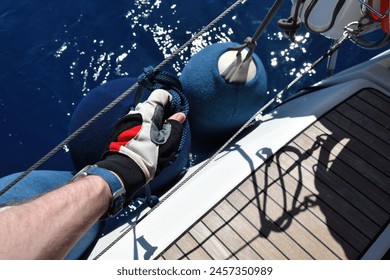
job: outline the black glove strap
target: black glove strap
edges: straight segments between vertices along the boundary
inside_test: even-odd
[[[124,155],[117,153],[112,153],[107,155],[105,159],[95,164],[98,166],[112,171],[119,176],[123,183],[125,187],[126,191],[126,201],[128,202],[132,197],[141,187],[145,185],[146,179],[143,173],[136,163],[130,158]]]

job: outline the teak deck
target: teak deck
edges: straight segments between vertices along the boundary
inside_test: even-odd
[[[388,224],[390,215],[390,98],[374,90],[367,89],[356,94],[325,115],[300,134],[246,179],[162,253],[158,258],[163,259],[358,259],[363,255]]]

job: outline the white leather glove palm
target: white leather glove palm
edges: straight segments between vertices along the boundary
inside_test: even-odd
[[[125,185],[127,198],[130,199],[137,190],[153,179],[156,175],[172,158],[177,151],[180,141],[183,128],[182,123],[176,120],[168,119],[164,112],[166,108],[171,100],[171,95],[165,90],[159,89],[152,92],[148,99],[145,102],[138,104],[134,111],[130,111],[127,115],[118,122],[113,131],[107,150],[103,156],[103,160],[97,163],[98,166],[112,171],[117,174]]]

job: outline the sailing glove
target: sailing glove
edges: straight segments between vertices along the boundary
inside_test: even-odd
[[[167,108],[172,97],[166,90],[159,89],[152,92],[148,99],[144,102],[137,105],[134,111],[131,111],[116,124],[113,131],[107,148],[103,155],[103,160],[97,163],[97,166],[110,170],[119,176],[125,186],[127,202],[143,186],[155,177],[170,161],[176,153],[178,149],[183,129],[183,125],[179,121],[170,119],[166,120],[165,108]]]

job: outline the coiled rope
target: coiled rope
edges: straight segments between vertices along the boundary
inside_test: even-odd
[[[120,234],[116,239],[112,242],[97,255],[92,259],[96,260],[98,259],[111,248],[117,243],[125,236],[140,222],[154,211],[165,201],[184,185],[195,176],[200,172],[209,164],[216,159],[216,157],[228,147],[244,130],[250,126],[262,116],[266,109],[270,107],[274,103],[278,100],[282,98],[285,93],[303,77],[321,63],[325,59],[330,56],[339,49],[342,44],[348,39],[350,39],[350,34],[347,29],[341,38],[326,52],[319,58],[315,61],[308,67],[306,67],[302,74],[298,76],[294,79],[282,90],[252,116],[230,139],[224,144],[210,157],[199,166],[193,172],[174,187],[166,193],[166,194],[157,204]]]
[[[132,86],[125,91],[119,96],[94,116],[88,121],[70,135],[44,156],[19,176],[6,187],[0,191],[0,197],[9,190],[24,178],[30,173],[35,170],[70,142],[74,139],[92,124],[111,109],[132,92],[138,88],[141,85],[137,82]],[[197,33],[179,48],[163,61],[154,68],[152,72],[157,72],[161,69],[176,57],[183,51],[193,43],[196,39],[200,37],[216,25],[217,23],[241,4],[243,4],[247,0],[238,0],[229,7],[222,13]]]

